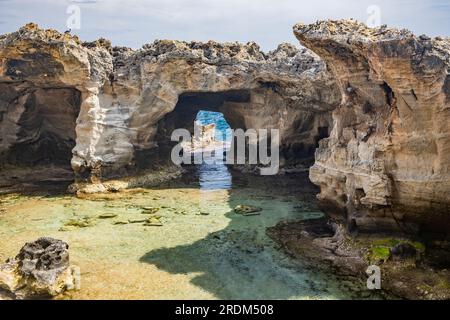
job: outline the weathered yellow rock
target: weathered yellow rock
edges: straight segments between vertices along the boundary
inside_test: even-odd
[[[8,291],[13,292],[17,290],[22,284],[22,280],[20,275],[18,272],[18,265],[15,260],[11,260],[0,266],[0,288]]]

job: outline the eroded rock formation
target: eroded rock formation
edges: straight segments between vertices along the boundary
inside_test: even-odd
[[[0,83],[3,87],[0,98],[1,125],[2,131],[0,146],[3,159],[15,163],[35,163],[41,160],[70,159],[72,167],[79,179],[91,179],[129,175],[152,164],[159,157],[168,157],[163,146],[169,142],[172,130],[176,128],[192,128],[197,111],[202,110],[222,111],[233,128],[280,128],[283,157],[288,158],[312,157],[318,140],[328,135],[328,129],[331,125],[330,111],[339,103],[339,92],[321,60],[307,49],[299,49],[287,44],[280,45],[277,50],[265,55],[254,42],[243,45],[236,43],[157,41],[138,50],[117,47],[113,48],[104,40],[91,43],[82,43],[74,36],[41,29],[31,23],[14,33],[0,37]],[[50,156],[59,152],[58,157]]]
[[[338,101],[337,89],[325,71],[324,63],[316,56],[307,50],[300,51],[290,45],[283,45],[268,55],[263,54],[255,43],[244,45],[232,43],[227,44],[169,41],[157,41],[136,51],[122,48],[113,48],[114,72],[109,75],[109,80],[102,88],[99,100],[104,109],[106,122],[112,126],[104,130],[97,146],[98,157],[104,159],[102,171],[110,169],[114,172],[127,165],[145,166],[156,149],[159,156],[165,156],[162,146],[169,141],[173,128],[192,128],[198,110],[222,111],[233,128],[279,128],[281,131],[283,150],[288,153],[296,150],[304,156],[311,155],[320,136],[320,130],[327,130],[331,120],[329,112]],[[72,164],[80,172],[84,166],[90,166],[90,159],[84,156],[86,145],[77,143]]]
[[[417,37],[408,31],[389,29],[384,26],[374,29],[352,20],[324,21],[309,25],[297,24],[293,31],[301,43],[321,56],[325,61],[339,84],[342,97],[341,105],[333,111],[333,126],[330,137],[321,141],[315,155],[315,163],[310,172],[310,179],[322,189],[319,198],[326,212],[344,216],[350,228],[362,231],[381,231],[398,230],[412,232],[432,230],[446,232],[450,230],[450,66],[450,40],[423,36]]]

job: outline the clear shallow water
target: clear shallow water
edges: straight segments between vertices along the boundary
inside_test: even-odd
[[[336,277],[331,273],[325,273],[299,261],[294,261],[277,249],[276,245],[265,233],[266,228],[281,221],[314,218],[323,215],[314,206],[314,191],[304,176],[266,177],[245,177],[229,173],[226,167],[200,166],[193,168],[192,174],[180,181],[174,181],[158,189],[136,189],[118,193],[92,196],[86,199],[81,199],[68,195],[40,196],[9,195],[0,197],[0,260],[15,256],[24,243],[42,236],[50,236],[67,241],[70,245],[71,262],[81,268],[81,290],[69,293],[59,298],[76,299],[335,299],[361,297],[360,283]],[[114,220],[142,219],[140,206],[157,206],[163,223],[162,227],[146,227],[139,223],[113,225]],[[75,217],[96,217],[104,213],[116,213],[119,217],[111,219],[98,219],[96,225],[71,231],[58,231],[66,220]],[[232,211],[237,204],[257,205],[263,209],[260,216],[241,216]]]

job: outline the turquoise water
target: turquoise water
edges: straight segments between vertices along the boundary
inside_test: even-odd
[[[217,141],[227,141],[231,140],[231,129],[225,118],[223,114],[219,112],[206,111],[200,110],[197,115],[196,121],[198,121],[203,125],[214,123],[216,124],[216,129],[215,136]]]

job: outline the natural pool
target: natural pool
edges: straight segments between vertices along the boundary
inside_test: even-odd
[[[67,241],[70,246],[71,263],[81,268],[81,289],[58,297],[64,299],[336,299],[362,297],[369,297],[369,293],[359,281],[342,278],[291,258],[284,254],[266,234],[266,228],[281,221],[313,218],[323,215],[315,206],[314,194],[318,191],[308,182],[307,175],[288,175],[275,177],[249,176],[229,172],[225,166],[215,165],[202,165],[180,180],[169,183],[159,188],[126,190],[118,193],[91,195],[83,200],[67,194],[29,195],[11,194],[0,196],[0,259],[4,260],[15,255],[24,243],[42,236],[49,236]],[[163,226],[145,226],[141,223],[113,224],[118,221],[143,219],[142,208],[146,206],[158,207]],[[61,231],[66,221],[82,217],[97,218],[93,226]],[[240,203],[262,207],[261,215],[245,216],[234,213],[233,208]],[[98,219],[101,214],[117,214],[112,218]]]

